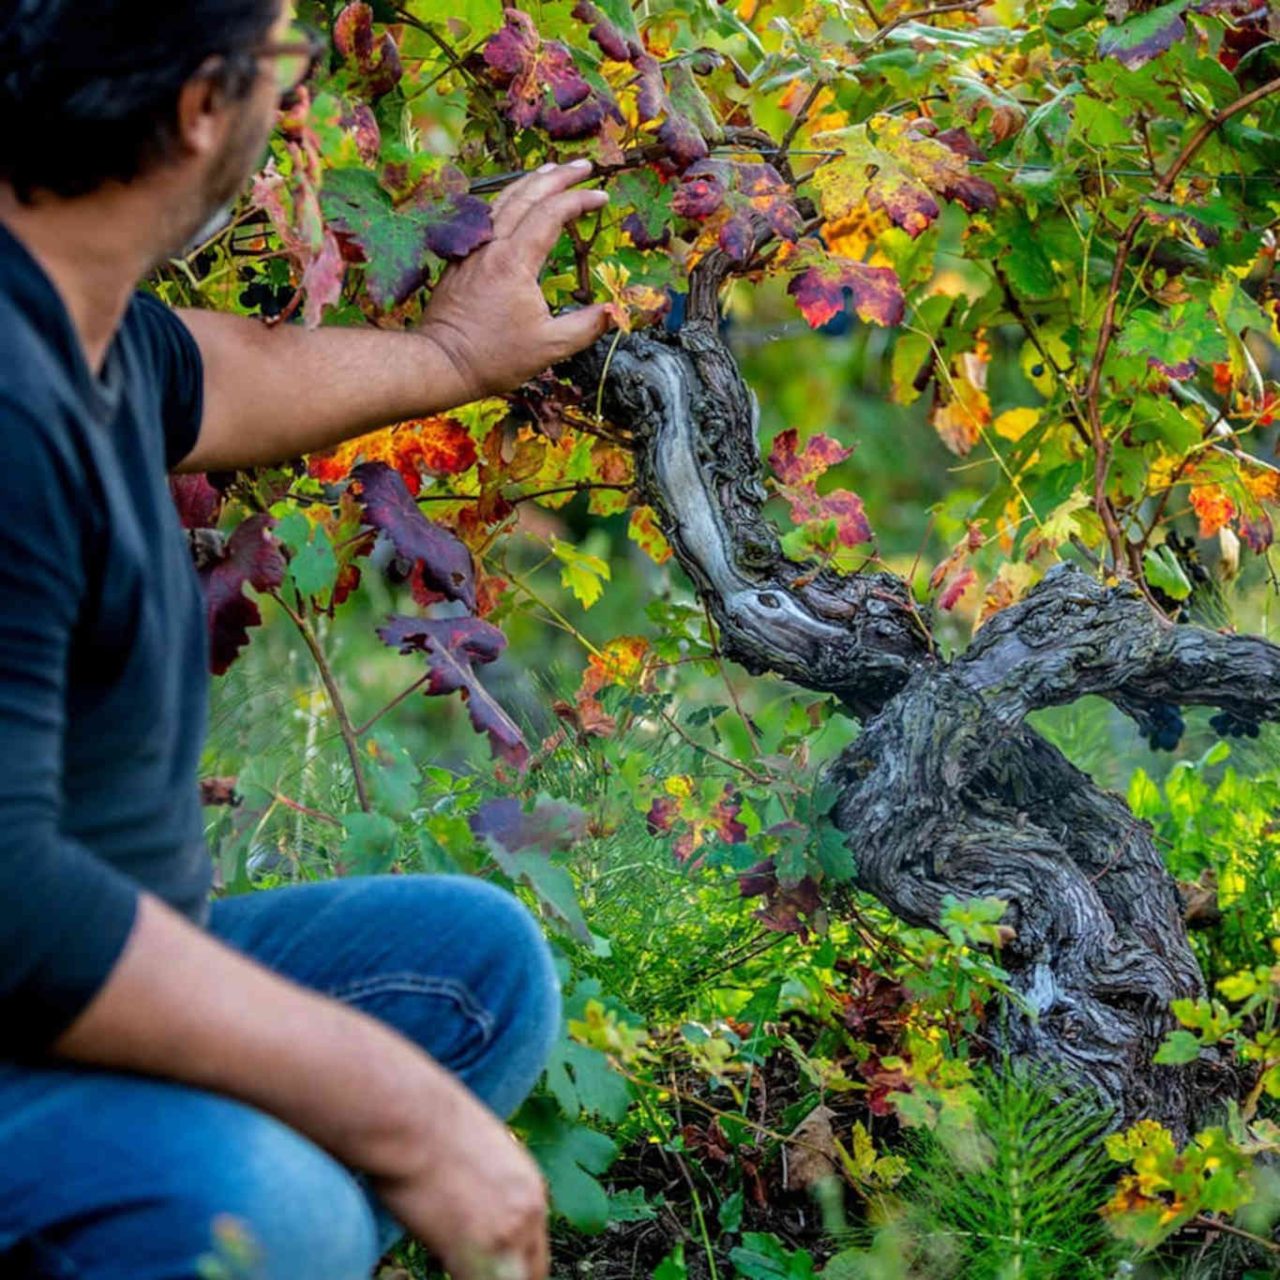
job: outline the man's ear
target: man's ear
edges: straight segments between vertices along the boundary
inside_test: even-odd
[[[216,56],[206,60],[184,84],[179,95],[177,107],[177,142],[186,152],[194,156],[206,156],[218,151],[224,140],[228,102],[219,74],[222,60]]]

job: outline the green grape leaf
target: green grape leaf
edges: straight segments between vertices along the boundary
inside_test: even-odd
[[[1194,1034],[1186,1030],[1178,1029],[1168,1033],[1153,1058],[1153,1062],[1164,1065],[1182,1065],[1195,1061],[1200,1052],[1201,1042]]]
[[[328,170],[320,197],[321,208],[328,223],[364,259],[366,288],[372,301],[385,309],[401,305],[428,281],[434,259],[457,261],[493,238],[488,204],[466,192],[466,179],[449,167],[421,181],[409,200],[398,207],[372,170],[351,167]]]
[[[554,1100],[544,1097],[534,1097],[525,1104],[513,1123],[524,1133],[530,1153],[538,1163],[547,1181],[554,1209],[578,1230],[590,1234],[601,1232],[609,1222],[609,1197],[595,1176],[607,1171],[618,1152],[615,1143],[605,1135],[567,1120],[559,1114]]]

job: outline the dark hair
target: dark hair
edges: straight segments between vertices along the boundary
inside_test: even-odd
[[[280,12],[277,0],[0,0],[0,181],[7,181],[25,202],[40,190],[68,198],[88,193],[110,180],[127,181],[168,158],[175,141],[177,101],[182,87],[210,55],[227,58],[218,75],[229,98],[244,97],[254,82],[256,67],[248,52],[263,41]]]

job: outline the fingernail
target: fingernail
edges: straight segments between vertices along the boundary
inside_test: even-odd
[[[601,205],[608,202],[610,198],[608,192],[601,190],[594,190],[586,193],[593,203]]]
[[[547,162],[539,167],[535,172],[542,173],[547,173],[559,167],[553,162]]]
[[[590,159],[581,157],[569,162],[569,167],[589,169],[592,167],[593,163]]]

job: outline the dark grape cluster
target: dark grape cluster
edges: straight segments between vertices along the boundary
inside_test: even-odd
[[[256,281],[247,285],[240,295],[240,304],[247,309],[256,310],[265,318],[275,317],[285,310],[292,299],[293,292],[291,288],[278,288],[265,281]]]
[[[1225,738],[1258,738],[1261,730],[1260,722],[1256,719],[1242,716],[1230,711],[1222,711],[1210,718],[1210,724],[1216,733]]]
[[[1185,724],[1180,708],[1173,704],[1165,703],[1157,703],[1148,710],[1141,726],[1142,732],[1153,750],[1161,750],[1172,751],[1176,749],[1184,733]]]

